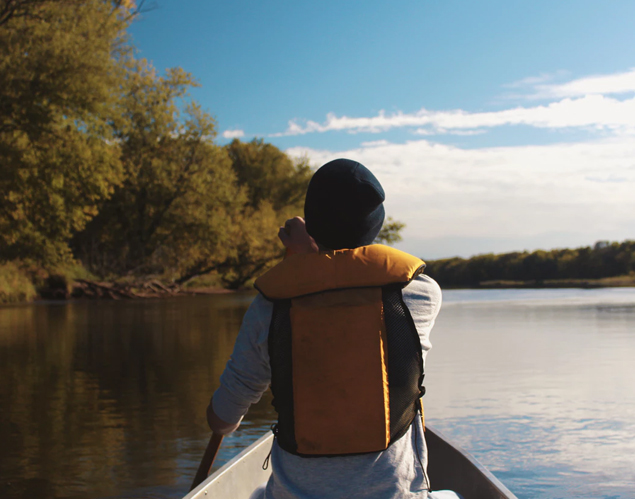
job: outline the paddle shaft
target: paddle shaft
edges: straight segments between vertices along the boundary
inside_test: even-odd
[[[212,434],[192,484],[190,491],[192,490],[202,483],[207,477],[220,448],[223,439],[223,435],[212,433]],[[285,254],[285,258],[294,253],[291,249],[286,248]],[[289,233],[288,228],[284,227],[285,232]]]
[[[191,487],[190,492],[206,479],[209,474],[211,468],[220,448],[224,436],[213,432],[206,449]]]

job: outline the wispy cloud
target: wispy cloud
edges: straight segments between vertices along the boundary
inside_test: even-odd
[[[375,141],[362,142],[360,146],[366,148],[371,147],[376,147],[385,146],[391,144],[386,140],[379,140]]]
[[[430,129],[420,128],[412,132],[416,135],[422,136],[426,136],[442,134],[447,134],[461,136],[471,136],[484,134],[487,130],[482,128],[470,130],[466,130],[454,129],[449,130],[440,128],[434,129]]]
[[[530,96],[542,98],[555,98],[578,97],[592,95],[617,95],[622,94],[635,93],[635,67],[625,72],[605,75],[594,75],[573,80],[565,83],[557,84],[549,84],[542,82],[537,82],[534,85],[534,93]]]
[[[245,134],[243,130],[239,129],[236,129],[232,130],[225,130],[222,134],[223,138],[230,139],[240,138],[244,137]]]
[[[546,83],[557,79],[561,79],[567,76],[570,73],[567,71],[561,70],[554,73],[543,73],[537,76],[533,76],[527,77],[517,81],[502,85],[506,88],[521,89],[534,88],[538,85],[548,84]]]
[[[586,179],[593,182],[607,183],[619,183],[626,182],[629,180],[625,177],[617,177],[613,175],[608,175],[610,176],[601,177],[587,176]]]
[[[579,98],[567,98],[545,105],[530,107],[518,107],[499,111],[472,113],[462,110],[440,111],[430,111],[424,108],[414,113],[405,113],[399,112],[388,114],[383,111],[372,117],[351,117],[328,114],[325,122],[319,123],[309,120],[303,125],[295,121],[290,122],[288,128],[282,135],[300,135],[333,131],[344,131],[350,133],[378,133],[397,128],[405,128],[420,127],[413,132],[420,135],[439,133],[456,133],[461,130],[473,130],[510,125],[526,125],[541,128],[550,128],[591,127],[597,129],[635,129],[635,98],[621,100],[601,95],[587,95]]]
[[[412,113],[401,112],[387,113],[382,110],[377,115],[353,117],[328,113],[324,122],[291,120],[286,130],[273,136],[296,136],[317,133],[333,132],[360,133],[380,133],[395,129],[413,129],[412,133],[419,135],[453,134],[460,135],[474,135],[495,127],[519,125],[551,129],[576,128],[587,128],[625,133],[635,132],[635,98],[626,94],[635,93],[635,68],[625,72],[581,78],[562,83],[553,83],[555,79],[560,79],[567,73],[561,72],[531,77],[506,85],[511,88],[523,90],[522,98],[550,100],[554,102],[533,106],[521,106],[490,112],[471,112],[460,109],[450,110],[430,110],[422,108]]]

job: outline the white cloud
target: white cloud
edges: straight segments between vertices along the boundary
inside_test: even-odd
[[[337,116],[331,113],[322,125],[310,120],[303,126],[292,120],[284,135],[301,135],[318,132],[336,131],[377,133],[396,128],[415,127],[431,127],[431,129],[419,128],[414,133],[422,135],[430,133],[456,133],[460,130],[472,130],[510,125],[525,125],[541,128],[557,129],[575,127],[588,127],[599,129],[635,131],[635,98],[621,100],[600,95],[590,95],[579,98],[567,98],[550,104],[531,107],[518,107],[500,111],[473,113],[461,110],[441,111],[429,111],[424,108],[414,113],[401,113],[386,114],[383,110],[373,117],[359,117]]]
[[[376,147],[389,145],[389,142],[386,140],[378,140],[376,141],[362,142],[360,147],[366,147],[364,148],[371,147]]]
[[[386,208],[390,215],[406,223],[404,244],[411,250],[424,254],[431,250],[427,243],[459,237],[468,244],[487,238],[526,241],[537,235],[571,233],[578,241],[585,240],[590,244],[599,239],[623,239],[635,237],[635,152],[635,142],[629,136],[584,143],[474,149],[465,149],[419,140],[401,144],[385,143],[343,151],[324,151],[293,147],[286,152],[294,156],[305,155],[317,166],[337,157],[348,157],[364,164],[376,174],[387,192]],[[451,252],[446,243],[445,250],[452,254],[469,254],[482,249],[472,251],[469,247],[457,247]],[[546,244],[560,245],[562,238],[540,239]]]
[[[223,138],[230,139],[240,138],[244,137],[245,134],[243,130],[239,129],[236,129],[232,130],[225,130],[222,134]]]
[[[558,78],[563,78],[569,74],[567,71],[561,70],[554,73],[543,73],[537,76],[533,76],[527,77],[517,81],[507,84],[503,85],[503,87],[510,88],[526,88],[528,87],[533,88],[541,84],[545,84],[548,82]]]
[[[481,128],[482,129],[458,130],[453,130],[439,129],[438,133],[446,133],[451,135],[464,136],[469,136],[480,135],[486,133],[486,130]]]
[[[520,125],[551,129],[574,128],[587,128],[612,131],[616,133],[635,133],[635,96],[625,98],[624,94],[635,93],[635,68],[621,73],[591,76],[557,84],[547,82],[563,76],[564,72],[527,78],[506,86],[513,88],[528,88],[529,94],[524,97],[549,99],[554,101],[544,105],[512,108],[488,112],[469,112],[461,109],[434,111],[423,108],[413,113],[396,112],[388,113],[382,110],[375,116],[359,117],[339,116],[334,113],[328,113],[323,123],[309,120],[303,123],[296,120],[289,121],[287,130],[273,136],[293,136],[334,131],[341,131],[349,133],[378,133],[401,128],[417,128],[412,132],[418,135],[445,134],[472,134],[483,133],[484,129],[503,126]]]
[[[535,91],[533,97],[548,98],[580,97],[590,95],[611,95],[618,94],[635,93],[635,67],[625,72],[605,75],[597,75],[580,78],[561,84],[546,84],[541,81],[537,81],[534,85]]]
[[[413,134],[421,136],[429,136],[434,135],[437,133],[433,130],[428,128],[419,128],[415,130],[414,130]]]
[[[454,130],[449,130],[441,128],[434,129],[426,128],[418,128],[412,132],[414,135],[423,136],[430,136],[442,134],[446,134],[462,136],[469,136],[480,135],[486,133],[485,129]]]

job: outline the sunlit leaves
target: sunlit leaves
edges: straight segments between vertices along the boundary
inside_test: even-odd
[[[5,260],[17,257],[31,258],[44,264],[52,264],[69,257],[67,242],[74,232],[81,229],[96,212],[99,201],[109,195],[122,178],[118,149],[113,142],[111,122],[117,96],[114,90],[121,85],[123,72],[120,60],[126,56],[125,33],[128,23],[115,13],[111,2],[94,0],[77,2],[13,2],[19,9],[0,26],[0,187],[0,257]]]

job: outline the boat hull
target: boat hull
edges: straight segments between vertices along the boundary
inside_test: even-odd
[[[473,457],[452,443],[439,432],[428,426],[425,433],[428,450],[428,472],[432,490],[453,490],[467,499],[518,499],[499,480]],[[212,498],[235,499],[249,499],[256,488],[267,481],[271,473],[271,469],[263,470],[263,464],[270,452],[273,442],[273,435],[269,434],[263,437],[242,452],[210,476],[183,499],[208,499]]]

